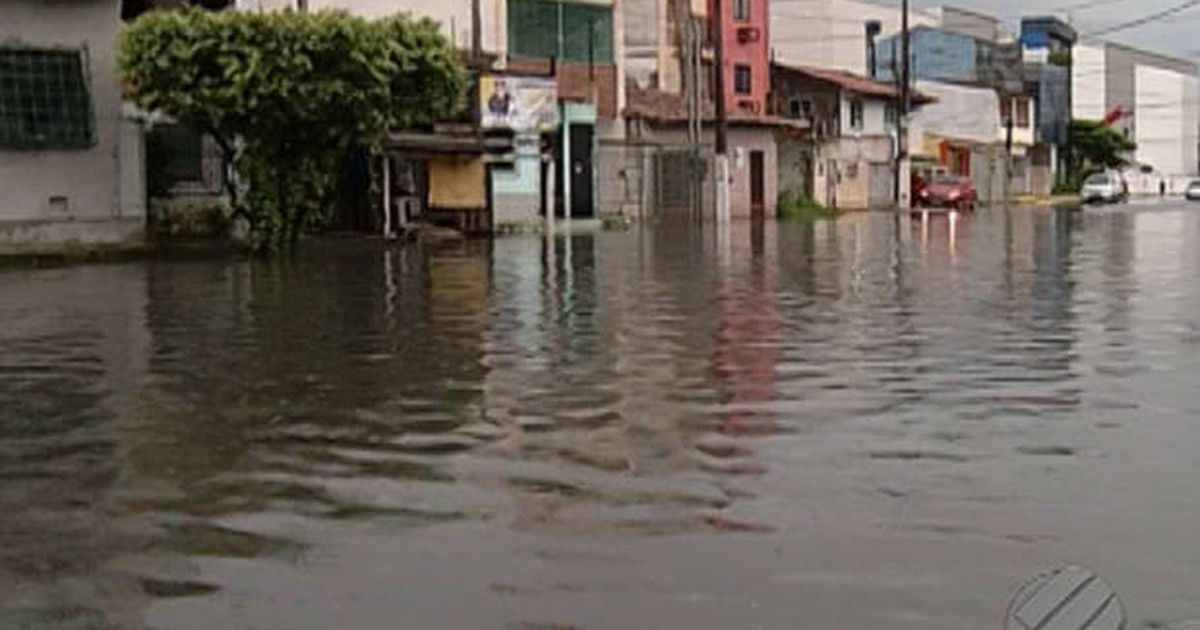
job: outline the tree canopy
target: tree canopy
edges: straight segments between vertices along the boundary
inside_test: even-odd
[[[1123,167],[1129,164],[1128,154],[1136,149],[1136,144],[1125,138],[1121,133],[1104,125],[1101,121],[1076,119],[1071,122],[1071,140],[1078,171]]]
[[[237,176],[230,178],[229,190],[236,212],[248,220],[253,244],[262,250],[292,245],[302,232],[318,229],[328,222],[339,166],[351,148],[378,144],[388,129],[426,124],[456,114],[462,107],[467,75],[457,54],[432,21],[402,14],[373,22],[340,11],[300,12],[210,12],[197,9],[147,12],[125,30],[120,44],[119,63],[128,94],[143,108],[160,113],[212,135],[225,153]]]

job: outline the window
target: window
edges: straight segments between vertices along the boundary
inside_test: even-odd
[[[532,0],[509,0],[507,28],[509,52],[514,57],[537,58],[557,58],[570,61],[589,61],[589,40],[593,61],[600,63],[609,63],[613,60],[612,7],[571,2],[560,2]]]
[[[813,102],[809,99],[801,99],[801,113],[804,118],[812,118],[813,114]]]
[[[1028,129],[1031,125],[1031,113],[1030,100],[1027,98],[1018,98],[1015,102],[1015,126],[1022,129]]]
[[[750,94],[752,90],[751,83],[751,70],[750,66],[741,64],[734,65],[734,89],[735,93],[745,95]]]
[[[750,0],[733,0],[733,19],[740,21],[748,21],[750,18]]]
[[[899,115],[898,104],[890,102],[886,104],[884,114],[886,128],[893,129],[898,128]]]
[[[860,131],[864,128],[864,105],[861,99],[852,99],[849,104],[850,115],[850,129]]]
[[[797,99],[792,99],[789,104],[790,108],[790,117],[793,118],[798,119],[802,117],[802,113],[801,102]]]
[[[85,73],[84,57],[81,51],[0,47],[0,147],[17,148],[87,148],[94,144],[94,116],[90,92]]]

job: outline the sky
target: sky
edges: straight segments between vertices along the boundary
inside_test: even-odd
[[[1139,18],[1181,4],[1184,0],[1002,0],[913,0],[913,7],[925,7],[943,5],[958,6],[998,16],[1010,21],[1014,30],[1021,15],[1060,13],[1064,6],[1090,4],[1095,6],[1072,10],[1072,24],[1083,34],[1111,25]],[[1196,6],[1169,18],[1140,27],[1105,36],[1106,39],[1153,51],[1200,61],[1200,6]]]

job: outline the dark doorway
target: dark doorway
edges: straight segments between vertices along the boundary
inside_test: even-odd
[[[750,190],[751,214],[753,219],[763,219],[765,212],[765,190],[764,167],[764,153],[760,151],[750,151]]]
[[[570,214],[571,218],[589,218],[594,217],[592,152],[593,142],[593,126],[586,124],[571,124],[570,129],[570,187],[571,191]]]

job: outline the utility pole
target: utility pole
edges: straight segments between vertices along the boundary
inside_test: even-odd
[[[472,60],[477,62],[481,58],[482,52],[482,31],[481,0],[471,0],[471,44]]]
[[[725,98],[726,92],[724,58],[724,20],[722,0],[713,0],[713,15],[711,21],[714,31],[715,99],[715,112],[716,116],[715,127],[715,207],[716,221],[721,224],[730,220],[729,169],[727,142],[727,116]]]
[[[901,28],[900,101],[898,109],[897,131],[896,180],[895,190],[897,207],[899,211],[907,209],[910,200],[905,192],[908,188],[904,179],[910,177],[908,165],[908,120],[910,109],[910,62],[909,0],[902,0]]]

